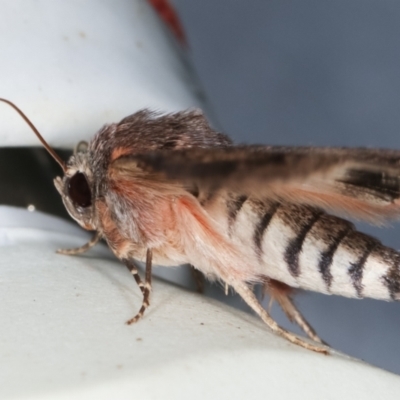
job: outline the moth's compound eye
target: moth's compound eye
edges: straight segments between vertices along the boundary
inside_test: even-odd
[[[82,172],[78,172],[70,178],[68,185],[68,194],[74,204],[84,208],[91,206],[92,203],[91,192],[86,176]]]

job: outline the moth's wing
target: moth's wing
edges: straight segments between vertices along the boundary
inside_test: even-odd
[[[400,151],[364,149],[324,148],[302,148],[251,146],[230,146],[222,148],[199,148],[171,151],[157,151],[121,157],[117,162],[129,169],[134,167],[151,174],[164,177],[165,181],[174,184],[179,184],[197,191],[214,191],[225,190],[236,194],[259,198],[275,198],[279,200],[307,204],[344,213],[373,222],[400,215]]]

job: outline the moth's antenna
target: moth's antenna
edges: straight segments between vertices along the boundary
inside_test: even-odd
[[[24,113],[14,104],[10,101],[2,98],[0,98],[0,101],[5,103],[11,106],[14,110],[18,112],[19,114],[30,127],[36,135],[41,142],[45,148],[55,160],[61,167],[63,170],[65,174],[66,171],[66,166],[64,162],[59,156],[48,144],[44,139],[37,129]]]

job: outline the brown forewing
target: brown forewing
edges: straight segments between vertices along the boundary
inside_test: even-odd
[[[400,179],[400,152],[387,150],[328,148],[247,146],[233,146],[229,138],[213,130],[200,112],[192,111],[161,115],[143,110],[100,132],[90,144],[95,160],[96,173],[107,175],[110,170],[117,169],[126,176],[132,175],[141,179],[143,184],[166,193],[177,188],[186,190],[202,199],[216,196],[222,190],[239,196],[307,204],[333,211],[337,211],[374,222],[399,215]]]
[[[198,148],[168,151],[154,151],[125,156],[119,159],[119,163],[134,166],[148,172],[162,174],[168,182],[178,182],[188,187],[195,185],[203,191],[225,189],[238,194],[259,198],[272,198],[311,205],[330,210],[335,210],[374,222],[390,217],[397,216],[400,212],[399,202],[400,192],[400,152],[385,150],[325,148],[296,148],[253,146],[231,146],[216,148]]]

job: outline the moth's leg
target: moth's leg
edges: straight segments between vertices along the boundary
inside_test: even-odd
[[[196,291],[201,294],[205,293],[204,292],[204,275],[198,270],[191,265],[190,266],[190,267],[192,274],[196,287]]]
[[[268,293],[271,297],[271,301],[276,300],[290,321],[296,323],[305,332],[308,337],[317,342],[325,344],[318,336],[314,330],[301,314],[294,304],[290,296],[293,289],[283,283],[273,280],[268,280],[265,284],[264,291]]]
[[[58,254],[69,255],[74,255],[81,254],[87,251],[94,246],[99,242],[101,238],[101,234],[98,232],[96,232],[90,241],[81,247],[69,249],[59,249],[56,251]]]
[[[141,289],[143,294],[143,298],[142,305],[137,315],[126,322],[127,324],[131,324],[137,322],[143,315],[145,311],[150,304],[149,300],[152,286],[151,287],[152,271],[152,249],[147,249],[146,257],[145,284],[140,285],[139,282],[141,282],[138,274],[134,275],[136,281]],[[136,276],[139,278],[137,280]]]
[[[229,283],[242,298],[260,317],[274,333],[285,338],[285,339],[306,349],[325,354],[329,354],[328,349],[321,344],[312,344],[304,340],[292,333],[280,327],[271,317],[265,309],[261,305],[252,291],[245,283],[239,282],[239,283],[230,281]]]
[[[140,277],[137,266],[136,265],[134,260],[130,259],[128,260],[124,260],[125,264],[131,273],[135,280],[142,293],[143,295],[144,293],[144,285]]]

